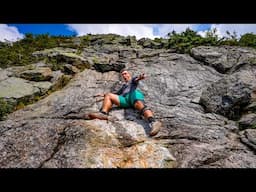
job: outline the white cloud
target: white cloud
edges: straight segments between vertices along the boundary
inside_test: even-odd
[[[68,24],[69,30],[75,31],[78,35],[79,36],[85,35],[89,33],[94,34],[103,34],[112,33],[121,35],[126,36],[131,35],[135,35],[137,39],[143,38],[144,37],[148,38],[153,39],[157,37],[166,37],[168,33],[173,31],[173,30],[179,33],[183,31],[187,28],[194,29],[196,28],[197,24]]]
[[[203,31],[199,31],[196,33],[202,36],[202,37],[206,37],[206,35],[208,31],[209,30],[205,30]],[[216,28],[216,32],[215,33],[219,39],[220,38],[223,37],[220,31]],[[213,28],[209,29],[212,30],[213,30]]]
[[[168,33],[172,32],[173,31],[177,32],[178,33],[185,31],[188,27],[189,28],[193,30],[196,28],[197,24],[162,24],[158,25],[155,25],[155,27],[158,27],[159,36],[164,37],[166,37]]]
[[[12,41],[16,41],[24,37],[24,35],[20,33],[16,27],[5,25],[7,24],[0,24],[0,41],[7,41],[5,40]]]
[[[198,31],[197,34],[201,35],[203,37],[207,36],[206,35],[207,30],[203,31]]]
[[[131,35],[135,35],[137,39],[139,39],[145,37],[153,39],[156,37],[153,33],[153,25],[149,24],[68,24],[69,29],[76,32],[79,36],[85,35],[89,33],[94,34],[103,34],[112,33],[121,35],[126,36]]]
[[[236,33],[238,38],[242,37],[240,36],[246,33],[255,33],[256,35],[256,24],[212,24],[210,29],[212,30],[212,29],[216,28],[216,33],[220,38],[222,37],[226,37],[228,36],[226,32],[227,31],[229,31],[232,35],[235,30]],[[162,24],[160,25],[155,25],[156,28],[156,26],[158,27],[159,35],[163,37],[164,37],[170,32],[174,30],[178,33],[185,31],[186,28],[189,28],[195,31],[199,31],[197,33],[202,36],[205,37],[207,30],[201,31],[197,30],[197,26],[198,28],[199,24]]]
[[[217,30],[217,34],[221,37],[227,37],[226,31],[229,31],[232,35],[235,30],[236,33],[238,38],[242,37],[240,36],[246,33],[255,33],[256,35],[256,24],[213,24],[212,26],[211,24],[211,29],[216,28]]]

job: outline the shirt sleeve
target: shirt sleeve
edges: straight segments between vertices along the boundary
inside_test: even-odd
[[[140,83],[137,81],[136,83],[135,79],[139,77],[137,76],[136,76],[132,78],[132,84],[138,85],[136,84]]]

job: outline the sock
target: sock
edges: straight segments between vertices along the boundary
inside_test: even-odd
[[[101,108],[100,111],[102,114],[108,115],[108,113],[104,111],[103,112]]]
[[[149,124],[150,123],[155,121],[154,117],[149,117],[148,120]]]

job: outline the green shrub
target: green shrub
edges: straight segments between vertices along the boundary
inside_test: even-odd
[[[27,65],[38,61],[42,58],[37,58],[32,55],[33,52],[56,47],[60,46],[61,44],[66,42],[66,41],[71,39],[70,37],[60,36],[51,36],[48,34],[32,35],[34,34],[27,33],[24,38],[11,44],[1,42],[0,47],[0,67],[2,68],[6,68],[12,66],[14,66]]]
[[[243,35],[242,35],[239,41],[239,45],[243,46],[247,46],[256,48],[256,35],[252,33],[248,33]]]
[[[9,113],[12,111],[12,106],[6,102],[3,98],[0,98],[0,120],[4,120],[4,117]]]
[[[202,41],[203,38],[194,31],[188,28],[183,32],[179,33],[179,34],[174,31],[173,31],[167,35],[169,36],[168,43],[168,48],[174,48],[179,53],[189,53],[190,49],[201,44],[203,44]]]
[[[17,110],[21,109],[25,107],[25,104],[23,102],[19,102],[15,108],[15,110]]]
[[[239,41],[236,32],[231,33],[228,31],[226,31],[227,35],[226,37],[220,38],[218,37],[216,28],[206,31],[206,33],[204,37],[203,37],[196,32],[188,28],[186,30],[180,33],[176,33],[175,31],[168,33],[168,43],[167,48],[171,48],[175,49],[179,53],[189,53],[191,49],[191,48],[202,45],[211,46],[229,45],[230,46],[243,46],[252,47],[256,48],[256,35],[252,33],[248,33],[241,36],[240,40]],[[158,42],[162,39],[157,39],[154,41]]]

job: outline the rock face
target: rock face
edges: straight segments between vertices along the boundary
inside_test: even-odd
[[[46,67],[42,67],[37,69],[32,70],[28,70],[21,73],[20,76],[25,79],[33,81],[48,81],[53,77],[52,74],[52,70],[50,68]]]
[[[255,62],[255,56],[256,50],[252,48],[244,48],[227,46],[221,47],[215,47],[199,46],[201,47],[193,48],[191,51],[191,55],[196,59],[203,62],[207,65],[214,67],[217,71],[221,73],[225,73],[243,64]]]
[[[46,67],[40,67],[41,63],[38,67],[38,63],[34,65],[26,66],[22,67],[18,67],[8,68],[0,71],[0,77],[3,77],[0,80],[0,99],[3,99],[5,101],[12,111],[20,105],[30,104],[34,101],[38,100],[38,98],[47,95],[47,91],[52,91],[57,89],[63,87],[70,77],[70,76],[64,74],[60,71],[55,71],[53,72],[50,68]],[[0,104],[0,111],[2,110]],[[2,118],[0,114],[0,119]]]
[[[238,67],[240,61],[235,62],[229,62],[233,70],[229,72],[227,76],[223,78],[218,81],[211,84],[207,89],[203,90],[202,96],[200,102],[206,107],[207,111],[217,113],[225,116],[230,119],[234,119],[236,120],[240,118],[242,114],[244,108],[249,105],[252,101],[252,94],[254,90],[256,83],[256,65],[252,62],[245,62],[242,66]],[[255,52],[249,49],[248,51],[245,49],[239,48],[236,50],[229,48],[226,51],[232,50],[232,52],[236,52],[244,61],[245,59],[243,53],[250,53],[250,57],[253,58]]]
[[[219,72],[216,67],[204,61],[197,56],[173,53],[173,51],[162,49],[146,49],[125,47],[105,46],[105,41],[95,37],[95,47],[85,49],[81,54],[84,60],[89,60],[93,62],[90,68],[76,74],[70,82],[62,89],[35,103],[8,115],[7,119],[0,122],[0,167],[4,168],[8,167],[77,168],[170,168],[174,167],[189,168],[199,167],[232,168],[256,168],[255,143],[255,130],[253,126],[255,122],[255,100],[253,96],[255,82],[255,64],[251,62],[240,64],[234,61],[226,70]],[[112,61],[105,64],[123,64],[134,76],[144,72],[147,78],[140,82],[139,88],[144,92],[147,105],[153,110],[156,118],[163,122],[163,129],[154,137],[149,137],[149,128],[147,123],[134,109],[120,109],[114,106],[109,115],[115,117],[115,121],[72,119],[67,117],[72,114],[76,115],[99,110],[102,104],[93,95],[109,92],[117,89],[121,80],[118,70],[98,71],[94,66],[93,57],[100,58],[104,56]],[[253,58],[255,54],[249,49],[224,47],[218,49],[218,58],[230,53],[230,49],[240,54],[249,53]],[[217,50],[211,47],[194,47],[194,52],[202,58],[211,62],[214,54],[209,51],[210,49]],[[5,78],[6,72],[0,77]],[[123,38],[118,38],[119,44]],[[239,128],[239,121],[243,128]],[[142,42],[145,47],[146,41]],[[128,41],[125,37],[123,41]]]

